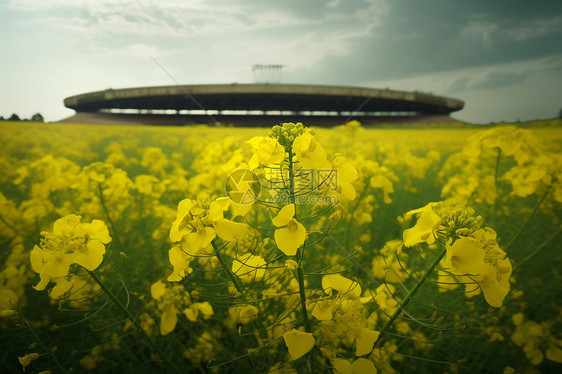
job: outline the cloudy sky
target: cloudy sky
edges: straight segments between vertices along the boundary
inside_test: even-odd
[[[75,112],[62,106],[64,97],[95,90],[153,85],[217,83],[253,83],[252,65],[257,64],[283,64],[282,83],[340,85],[422,91],[463,100],[466,104],[463,110],[453,114],[454,118],[475,123],[555,118],[562,107],[562,1],[558,0],[328,0],[43,0],[0,0],[0,68],[2,80],[0,87],[0,115],[7,117],[14,113],[25,119],[40,111],[48,122],[71,116]]]

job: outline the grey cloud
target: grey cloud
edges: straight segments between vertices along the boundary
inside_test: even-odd
[[[562,34],[562,16],[556,16],[551,18],[528,21],[521,24],[508,27],[501,31],[501,34],[510,39],[518,41],[525,41],[537,38],[549,34]]]
[[[525,72],[491,72],[477,78],[473,80],[468,80],[468,88],[475,89],[483,89],[496,88],[503,87],[511,85],[524,81],[530,74],[529,70]]]
[[[457,78],[456,78],[451,82],[449,83],[445,93],[449,94],[450,93],[452,94],[462,92],[467,90],[469,84],[470,78],[467,76],[462,76]]]

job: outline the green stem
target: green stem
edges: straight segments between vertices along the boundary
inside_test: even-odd
[[[91,271],[86,269],[89,274],[92,278],[100,287],[104,292],[111,300],[127,317],[132,323],[137,330],[147,341],[153,348],[166,362],[172,369],[175,373],[180,374],[180,372],[175,366],[170,359],[166,354],[152,339],[141,326],[137,319],[117,298],[105,285],[99,277],[95,273]]]
[[[290,147],[288,148],[289,162],[289,203],[295,205],[295,220],[297,215],[296,209],[296,205],[294,187],[294,178],[293,161],[293,157],[292,148]]]
[[[497,147],[498,151],[496,160],[495,175],[495,180],[494,178],[495,184],[496,192],[499,196],[499,186],[498,188],[499,173],[501,158],[501,153],[502,155],[501,148]]]
[[[504,250],[507,252],[509,249],[516,241],[526,228],[529,224],[532,219],[536,214],[537,213],[539,208],[545,199],[549,191],[549,189],[547,189],[535,206],[533,211],[524,224],[522,225],[518,231],[506,246]]]
[[[302,262],[304,258],[304,251],[305,245],[304,245],[297,249],[296,257],[298,265],[297,274],[302,315],[305,332],[312,333],[306,305],[306,298],[304,280],[304,273],[302,267]],[[294,180],[293,157],[292,147],[288,147],[289,175],[289,203],[294,205],[295,209],[294,218],[297,219],[297,210],[294,187]],[[310,366],[309,368],[311,373],[315,373],[315,349],[314,348],[307,354]]]
[[[498,208],[500,194],[499,181],[499,172],[501,160],[501,157],[502,153],[501,148],[498,147],[497,150],[498,150],[497,154],[495,171],[495,175],[494,179],[496,194],[494,201],[494,210],[497,214]]]
[[[232,272],[230,268],[228,268],[227,264],[223,256],[222,255],[221,251],[218,250],[214,241],[210,244],[212,244],[216,256],[223,269],[224,270],[236,289],[241,295],[244,295],[243,290],[242,284],[240,282],[239,278]]]
[[[352,225],[355,212],[359,205],[362,200],[365,196],[370,184],[369,180],[367,180],[365,184],[365,186],[362,192],[352,208],[346,231],[346,248],[350,248],[350,237],[351,227]]]
[[[387,331],[409,303],[420,288],[425,282],[429,277],[442,259],[446,253],[446,248],[444,248],[441,253],[437,256],[424,275],[412,289],[408,293],[404,299],[396,310],[382,328],[381,327],[380,334],[381,336],[387,332]],[[374,349],[382,343],[383,339],[379,338],[375,344],[373,348]]]
[[[28,237],[24,235],[23,235],[13,226],[0,215],[0,220],[18,236],[19,236],[27,241],[33,246],[36,244]]]
[[[299,287],[299,291],[301,306],[303,313],[303,319],[305,331],[311,333],[311,328],[306,306],[306,298],[304,280],[304,273],[300,264],[299,258],[301,257],[301,252],[299,249],[297,252],[297,261],[299,265],[297,269],[297,275]]]
[[[532,252],[525,258],[518,263],[515,264],[518,268],[520,267],[538,253],[552,241],[555,237],[559,235],[562,230],[559,229],[559,230],[555,232],[537,248]]]
[[[105,214],[109,223],[112,228],[114,237],[121,250],[125,249],[123,245],[114,223],[109,214],[109,212],[105,203],[105,198],[104,200],[103,193],[102,184],[98,182],[98,188],[100,201]]]
[[[49,356],[58,368],[60,370],[64,373],[68,373],[66,369],[65,369],[51,349],[50,349],[45,345],[36,332],[27,319],[24,317],[22,312],[18,309],[18,314],[19,312],[20,317],[27,327],[31,332],[35,338],[37,342],[41,347]]]

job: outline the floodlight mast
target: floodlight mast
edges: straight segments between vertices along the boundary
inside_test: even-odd
[[[276,84],[280,83],[282,75],[282,71],[283,65],[273,64],[254,64],[252,68],[253,73],[255,82],[260,83],[270,84],[271,83]]]

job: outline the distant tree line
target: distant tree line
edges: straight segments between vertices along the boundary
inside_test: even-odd
[[[2,116],[0,116],[0,121],[27,121],[40,122],[44,122],[44,117],[39,113],[34,114],[30,119],[21,119],[18,115],[14,113],[9,118],[5,118]]]

